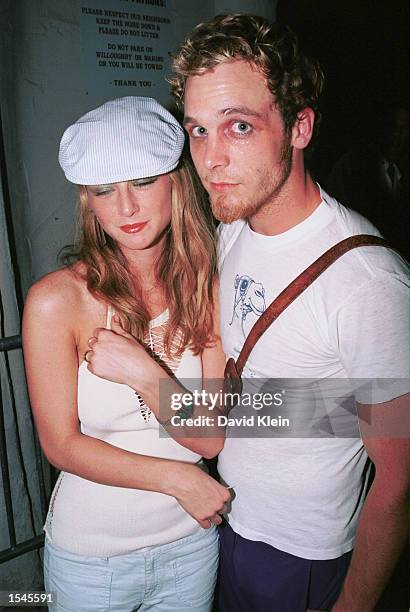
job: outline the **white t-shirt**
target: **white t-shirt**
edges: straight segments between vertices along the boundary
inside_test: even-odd
[[[361,247],[346,254],[321,275],[269,328],[254,347],[244,370],[243,379],[334,379],[383,379],[371,389],[371,403],[381,403],[407,392],[408,360],[408,287],[405,262],[388,249],[377,247]],[[326,559],[335,558],[352,549],[358,517],[362,506],[368,474],[369,460],[360,437],[288,437],[283,431],[276,437],[237,437],[231,427],[217,466],[222,478],[236,492],[228,518],[233,529],[245,538],[264,542],[289,553],[306,559]],[[252,326],[263,311],[292,280],[327,249],[348,236],[363,233],[379,235],[373,225],[357,213],[345,208],[321,190],[322,202],[306,220],[280,235],[266,236],[253,232],[245,220],[220,226],[220,280],[222,341],[227,356],[237,357]],[[368,392],[361,390],[359,383],[355,398],[363,403],[370,403]],[[284,402],[282,416],[292,418],[292,411]]]

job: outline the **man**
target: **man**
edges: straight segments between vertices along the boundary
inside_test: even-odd
[[[404,380],[407,375],[407,294],[404,262],[386,248],[366,247],[349,252],[327,271],[271,325],[253,349],[244,372],[244,377],[270,379],[389,379],[372,389],[372,398],[359,388],[355,394],[359,416],[377,422],[377,434],[372,426],[358,438],[227,438],[217,466],[223,479],[236,493],[221,533],[221,581],[219,601],[221,611],[295,611],[310,609],[365,612],[373,609],[403,547],[406,530],[406,496],[409,479],[409,442],[405,435],[393,437],[391,419],[403,414],[406,404]],[[304,153],[312,141],[317,117],[317,100],[323,83],[320,68],[301,53],[296,38],[289,30],[250,15],[226,15],[196,27],[174,57],[172,89],[184,113],[193,161],[209,196],[214,216],[223,222],[220,228],[220,265],[221,333],[226,356],[237,357],[252,324],[283,288],[328,248],[351,234],[378,234],[367,220],[337,203],[316,185],[305,168]],[[370,457],[376,468],[376,477],[364,502]]]

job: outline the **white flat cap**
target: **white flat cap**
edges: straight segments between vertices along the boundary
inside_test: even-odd
[[[124,97],[109,101],[84,115],[64,132],[60,143],[59,162],[68,180],[76,184],[85,185],[96,185],[149,177],[167,173],[176,168],[184,145],[184,131],[173,115],[152,98],[144,97]]]

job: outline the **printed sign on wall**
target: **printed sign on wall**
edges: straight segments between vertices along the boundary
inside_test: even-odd
[[[151,96],[165,103],[169,97],[169,86],[165,80],[170,71],[169,53],[172,47],[171,0],[79,0],[82,48],[87,91],[110,98],[132,95]]]

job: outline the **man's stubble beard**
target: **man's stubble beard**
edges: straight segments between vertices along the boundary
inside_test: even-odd
[[[290,175],[292,166],[292,147],[290,143],[291,138],[289,136],[285,138],[280,154],[280,164],[275,176],[272,176],[272,171],[266,170],[261,174],[257,189],[254,195],[250,195],[246,200],[242,199],[238,201],[236,197],[229,194],[221,194],[214,197],[210,196],[210,201],[213,214],[215,218],[224,223],[229,224],[240,219],[246,219],[256,214],[261,208],[267,204],[273,204],[282,190]]]

